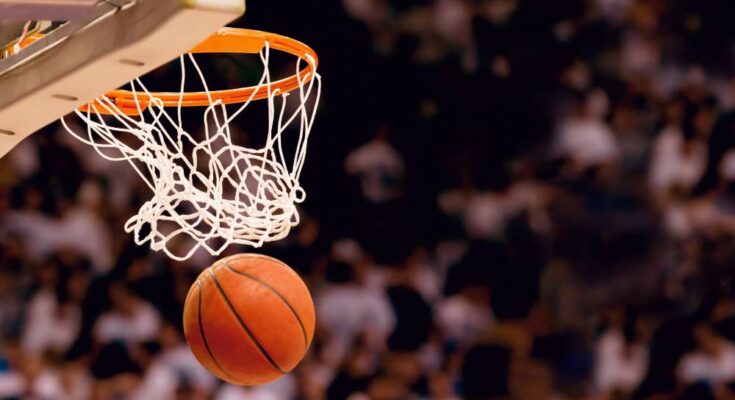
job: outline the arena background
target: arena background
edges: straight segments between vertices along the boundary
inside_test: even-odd
[[[735,207],[735,29],[728,0],[401,0],[249,1],[247,16],[235,25],[287,34],[309,44],[319,53],[324,84],[323,102],[312,135],[303,183],[308,192],[301,226],[287,239],[258,250],[287,262],[307,280],[317,306],[318,330],[312,350],[295,372],[270,385],[248,389],[223,384],[200,368],[187,349],[180,332],[182,303],[193,278],[214,259],[203,253],[186,262],[174,262],[133,243],[122,226],[150,194],[127,165],[107,162],[51,124],[0,161],[0,399],[511,399],[516,400],[735,399],[735,301],[733,294]],[[240,60],[211,58],[205,63],[207,74],[228,85],[247,81],[252,70]],[[258,143],[253,130],[245,122],[236,128],[244,143]],[[147,79],[162,84],[178,78],[164,67]],[[253,249],[230,248],[228,255]]]

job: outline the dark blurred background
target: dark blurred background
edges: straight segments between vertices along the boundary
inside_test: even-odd
[[[250,1],[247,15],[235,25],[286,34],[311,45],[320,54],[324,91],[302,181],[309,194],[302,210],[302,224],[286,239],[257,250],[284,260],[306,278],[317,306],[318,330],[312,350],[297,370],[271,385],[249,389],[222,384],[197,365],[180,333],[182,304],[191,282],[215,258],[199,253],[188,262],[174,262],[133,243],[122,225],[151,194],[127,164],[107,162],[54,125],[33,136],[0,162],[0,399],[401,399],[605,400],[628,399],[735,400],[735,300],[733,296],[735,209],[735,6],[728,0],[428,0]],[[207,75],[235,84],[248,77],[213,63],[205,63]],[[243,140],[258,142],[247,123],[239,123]],[[177,80],[163,68],[154,77]],[[234,247],[227,254],[254,250]]]

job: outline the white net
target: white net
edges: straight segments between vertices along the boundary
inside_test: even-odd
[[[86,126],[86,131],[77,132],[64,120],[63,125],[75,138],[93,147],[103,157],[110,161],[128,161],[154,194],[125,225],[125,231],[133,234],[137,245],[148,243],[153,250],[162,251],[175,260],[186,260],[201,248],[216,256],[232,243],[260,247],[263,243],[283,239],[299,221],[297,205],[305,200],[305,192],[299,182],[307,150],[308,141],[321,91],[321,79],[318,73],[301,77],[298,73],[306,60],[296,61],[296,76],[300,76],[299,88],[289,93],[281,93],[273,87],[269,68],[270,47],[267,43],[259,55],[265,69],[253,94],[266,89],[268,114],[264,147],[255,149],[234,144],[231,124],[254,101],[252,97],[237,106],[226,106],[219,100],[214,100],[204,75],[192,54],[180,57],[181,75],[180,97],[177,107],[165,108],[161,99],[157,98],[140,79],[130,82],[131,90],[136,96],[139,116],[126,116],[109,97],[101,97],[91,111],[76,113]],[[209,105],[203,108],[203,133],[195,134],[185,130],[183,120],[183,95],[189,67],[194,69],[209,99]],[[140,104],[140,97],[150,103],[147,108]],[[180,243],[189,243],[182,251]]]

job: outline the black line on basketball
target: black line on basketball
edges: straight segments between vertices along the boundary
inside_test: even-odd
[[[283,374],[287,373],[277,364],[258,340],[242,319],[235,309],[233,305],[227,297],[216,276],[210,267],[209,272],[213,279],[218,291],[237,320],[243,329],[260,351],[273,367],[279,372]]]
[[[300,317],[297,312],[287,299],[283,295],[270,285],[256,277],[244,272],[238,271],[232,267],[228,261],[226,265],[228,269],[237,274],[245,277],[254,281],[267,289],[273,293],[283,301],[295,317],[303,334],[305,348],[308,344],[308,337],[303,323]]]
[[[205,335],[202,320],[202,299],[203,293],[202,286],[201,282],[197,281],[199,291],[198,302],[198,321],[200,333],[204,344],[208,354],[218,368],[227,376],[234,380],[234,378],[223,368],[214,355],[209,345]]]

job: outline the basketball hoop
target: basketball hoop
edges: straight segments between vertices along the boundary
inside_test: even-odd
[[[181,81],[179,93],[151,92],[139,78],[130,83],[130,90],[111,91],[75,112],[87,129],[77,133],[66,120],[61,120],[67,131],[108,160],[129,162],[153,192],[153,196],[125,224],[125,231],[133,234],[137,245],[148,243],[153,250],[162,251],[175,260],[186,260],[202,247],[216,257],[230,244],[242,244],[256,247],[283,238],[299,223],[298,204],[305,200],[305,192],[299,182],[321,89],[321,78],[317,71],[318,60],[314,51],[300,42],[280,35],[244,29],[224,28],[187,54],[180,57]],[[227,90],[210,90],[204,75],[193,55],[204,53],[259,54],[265,70],[256,86]],[[267,100],[268,122],[265,145],[258,149],[234,145],[230,124],[255,100]],[[291,77],[273,81],[269,70],[270,50],[282,51],[296,57],[296,71]],[[182,126],[182,109],[189,107],[203,108],[204,138],[197,138]],[[185,92],[188,67],[192,67],[204,88],[202,92]],[[190,238],[193,244],[187,251],[179,252],[182,238]],[[286,154],[289,147],[294,154]]]

